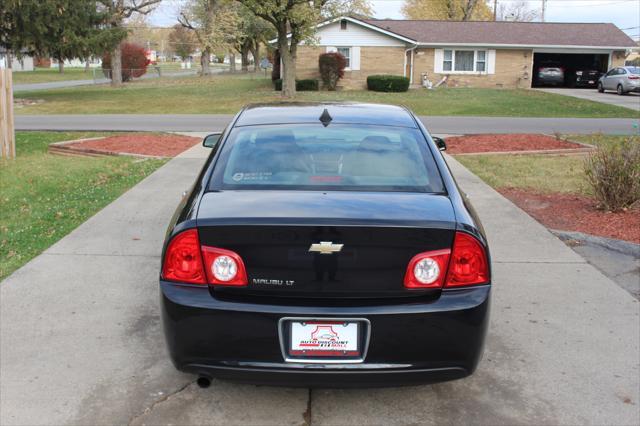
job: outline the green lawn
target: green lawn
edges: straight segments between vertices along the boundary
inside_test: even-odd
[[[50,82],[76,80],[82,80],[93,79],[93,72],[91,69],[86,73],[84,68],[70,68],[66,67],[63,73],[59,73],[58,68],[37,68],[33,71],[27,71],[13,72],[13,84],[24,84]]]
[[[457,160],[491,186],[495,188],[515,188],[530,189],[544,193],[573,193],[585,195],[592,195],[585,179],[584,168],[585,155],[571,155],[565,156],[557,155],[465,155],[456,157]],[[583,142],[598,146],[604,146],[617,143],[630,136],[614,136],[594,134],[595,135],[567,135],[567,139]],[[640,143],[640,136],[632,136],[635,143]]]
[[[166,113],[222,113],[233,114],[247,103],[283,100],[278,92],[274,92],[270,81],[261,74],[251,75],[175,78],[146,80],[133,82],[121,88],[112,88],[106,85],[80,87],[33,92],[15,93],[16,98],[40,99],[45,102],[16,109],[18,114],[51,114]],[[637,113],[628,109],[565,96],[536,91],[522,90],[466,88],[444,88],[430,91],[418,89],[403,93],[381,93],[365,91],[322,92],[300,92],[295,99],[299,101],[353,101],[398,104],[406,105],[420,115],[568,117],[637,117]]]
[[[126,157],[103,157],[95,158],[54,156],[47,153],[47,146],[53,142],[95,136],[100,134],[83,132],[64,133],[48,132],[17,132],[17,160],[0,159],[0,203],[2,214],[0,225],[0,281],[4,278],[57,241],[164,163],[166,160],[143,160]]]

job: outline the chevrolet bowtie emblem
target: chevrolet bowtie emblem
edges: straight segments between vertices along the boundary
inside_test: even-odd
[[[320,243],[312,244],[309,249],[309,252],[316,252],[322,254],[331,254],[335,252],[340,252],[344,244],[334,244],[329,241],[321,241]]]

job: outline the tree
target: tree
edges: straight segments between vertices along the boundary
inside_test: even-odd
[[[328,0],[323,7],[321,12],[323,19],[329,19],[342,16],[352,16],[360,18],[373,18],[373,10],[369,0]]]
[[[525,1],[516,2],[507,4],[503,3],[499,5],[497,16],[497,20],[502,21],[506,21],[529,22],[537,20],[540,16],[538,11],[534,9],[531,9]]]
[[[269,22],[274,28],[277,34],[277,44],[283,66],[282,73],[283,84],[282,89],[282,95],[286,97],[294,96],[296,91],[295,84],[297,48],[300,41],[311,40],[316,24],[321,20],[321,10],[328,0],[289,0],[285,3],[281,0],[238,0],[257,16]]]
[[[238,19],[234,9],[230,5],[230,1],[220,0],[192,0],[183,8],[177,21],[184,27],[193,31],[201,50],[201,61],[202,75],[210,75],[210,70],[209,63],[212,52],[216,50],[226,50],[231,49],[235,35],[237,32],[237,23]]]
[[[143,46],[136,44],[123,42],[120,47],[121,53],[121,60],[122,64],[121,77],[122,81],[126,82],[134,78],[140,77],[146,73],[146,69],[150,62],[145,53],[145,49]],[[102,65],[103,71],[107,77],[113,78],[111,61],[112,59],[109,52],[102,57]]]
[[[324,19],[342,13],[370,13],[370,8],[368,0],[244,0],[238,0],[256,15],[269,23],[275,30],[278,50],[282,63],[282,96],[287,97],[295,96],[296,90],[295,85],[297,49],[299,42],[306,41],[312,43],[316,25]]]
[[[127,33],[121,29],[107,27],[108,15],[99,9],[96,0],[5,0],[0,10],[0,46],[18,56],[25,54],[54,57],[61,65],[60,69],[62,72],[64,60],[76,57],[82,58],[99,53],[121,40]]]
[[[192,31],[177,23],[169,35],[169,43],[172,49],[177,55],[181,57],[183,61],[189,57],[193,51],[197,43],[196,39]]]
[[[253,14],[249,9],[241,4],[237,11],[239,18],[239,26],[235,45],[237,50],[241,55],[242,67],[242,71],[248,71],[249,60],[247,60],[250,52],[254,59],[254,71],[258,71],[258,66],[260,59],[260,50],[261,44],[266,44],[275,34],[273,27],[265,20]]]
[[[114,29],[123,29],[125,20],[131,17],[135,14],[140,14],[145,15],[151,12],[161,0],[98,0],[101,6],[103,11],[107,16],[109,26]],[[122,66],[120,42],[124,37],[111,48],[110,54],[112,61],[112,76],[111,85],[118,86],[122,84]]]
[[[493,14],[485,0],[407,0],[402,7],[402,14],[409,19],[421,19],[444,20],[458,21],[479,20],[493,20]]]

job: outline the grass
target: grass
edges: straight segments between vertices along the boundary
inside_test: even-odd
[[[283,100],[278,92],[273,91],[270,79],[264,78],[261,73],[248,75],[175,78],[134,81],[121,88],[112,88],[106,85],[78,87],[34,92],[15,93],[16,98],[40,99],[45,102],[16,109],[19,114],[49,114],[168,113],[196,114],[235,113],[246,103],[277,101]],[[403,93],[380,93],[363,90],[336,92],[300,92],[295,99],[299,101],[351,101],[398,104],[406,105],[419,115],[569,117],[637,117],[637,113],[629,109],[586,100],[532,90],[465,88],[444,88],[430,91],[419,89]]]
[[[580,155],[468,155],[455,157],[457,160],[491,186],[495,188],[512,188],[529,189],[543,193],[572,193],[591,196],[592,192],[585,179],[584,166],[585,157]],[[598,146],[603,146],[617,143],[630,136],[614,136],[593,134],[591,135],[567,135],[567,139],[583,142]],[[631,136],[636,143],[640,143],[640,136]]]
[[[164,163],[166,160],[143,160],[126,157],[103,157],[95,158],[54,156],[47,153],[47,146],[53,142],[101,135],[96,133],[80,132],[18,132],[16,136],[17,160],[0,159],[0,202],[2,214],[0,225],[0,281],[64,236]]]
[[[631,138],[638,143],[640,143],[640,136],[613,135],[593,134],[589,134],[585,135],[566,135],[565,138],[569,140],[592,145],[597,146],[603,146],[603,147],[621,143],[624,140]]]
[[[82,80],[93,79],[93,72],[91,69],[86,73],[84,68],[65,68],[64,73],[59,73],[58,68],[37,68],[33,71],[27,71],[13,72],[13,84],[25,84],[51,82],[77,80]]]

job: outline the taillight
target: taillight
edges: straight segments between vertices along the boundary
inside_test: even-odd
[[[444,280],[451,251],[447,249],[421,253],[413,257],[409,263],[405,275],[404,282],[404,286],[411,289],[440,288],[443,286]]]
[[[488,283],[490,278],[489,275],[489,265],[485,249],[477,239],[466,233],[460,232],[456,232],[446,281],[444,287],[454,287]]]
[[[631,75],[627,78],[633,80],[640,79],[640,76]]]
[[[421,253],[413,257],[408,264],[404,279],[404,287],[411,289],[427,289],[446,288],[489,283],[489,265],[485,249],[479,241],[469,234],[462,232],[456,232],[452,250],[446,249]]]
[[[162,275],[165,280],[196,284],[207,284],[203,265],[197,229],[189,229],[173,237],[168,246],[165,253],[162,271]]]
[[[202,253],[204,258],[205,266],[208,282],[215,285],[238,286],[246,286],[248,282],[245,266],[240,256],[236,253],[232,251],[214,247],[202,246]]]

